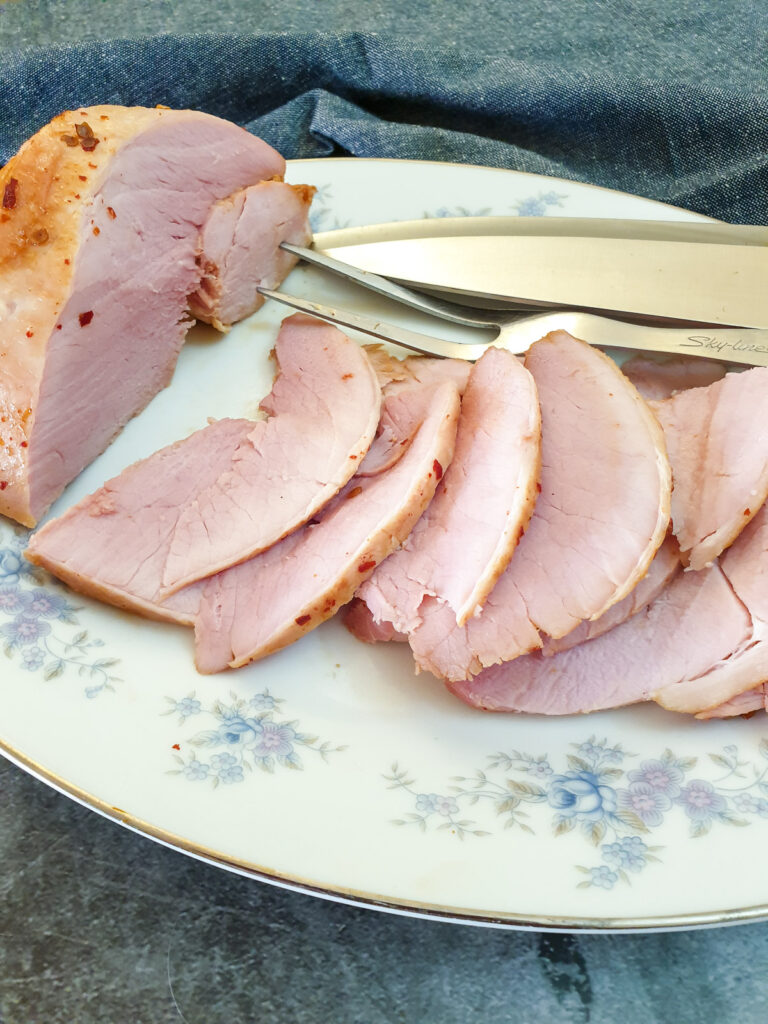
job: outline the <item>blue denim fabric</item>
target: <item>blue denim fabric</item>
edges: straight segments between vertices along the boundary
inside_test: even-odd
[[[748,35],[754,50],[733,53],[734,75],[723,74],[728,55],[718,52],[716,73],[709,75],[699,53],[707,44],[694,35],[690,61],[681,60],[678,49],[666,64],[659,56],[645,65],[634,49],[623,64],[620,53],[607,60],[596,39],[594,56],[581,38],[578,54],[562,61],[466,51],[454,46],[418,46],[400,36],[350,32],[345,34],[175,35],[7,51],[0,59],[0,161],[6,161],[28,135],[62,109],[99,102],[200,108],[235,121],[265,138],[288,157],[339,155],[406,157],[484,164],[558,176],[637,193],[735,222],[768,223],[768,80],[765,45],[767,20],[758,3]]]

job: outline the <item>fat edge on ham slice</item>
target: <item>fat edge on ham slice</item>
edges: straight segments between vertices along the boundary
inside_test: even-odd
[[[222,517],[210,530],[213,539],[238,526],[240,547],[269,546],[311,515],[351,477],[368,447],[378,419],[380,392],[363,351],[333,327],[301,316],[285,320],[274,348],[281,369],[270,394],[262,404],[272,415],[265,421],[221,420],[133,465],[33,535],[26,555],[78,590],[153,617],[190,622],[199,596],[193,584],[167,596],[163,584],[168,562],[187,509],[200,510],[200,495],[222,494],[215,512]],[[230,514],[232,494],[242,499],[244,475],[237,472],[244,462],[249,466],[254,494],[249,500],[253,517],[238,525]],[[227,492],[225,466],[236,480]]]
[[[196,289],[202,271],[196,260],[200,232],[212,204],[238,190],[284,172],[284,160],[274,149],[235,125],[202,112],[98,106],[64,112],[30,139],[0,172],[0,360],[3,366],[0,381],[0,512],[32,527],[62,490],[170,380],[188,325],[185,316],[188,295]]]
[[[357,594],[370,608],[377,623],[390,622],[402,633],[409,633],[419,621],[419,609],[428,594],[449,606],[460,625],[477,612],[505,568],[530,519],[539,486],[541,421],[534,379],[510,352],[490,348],[472,368],[463,397],[454,458],[432,502],[401,549],[384,562]]]
[[[410,633],[410,643],[418,664],[442,678],[459,681],[482,672],[483,668],[519,657],[541,646],[540,632],[559,639],[585,620],[596,619],[624,598],[645,574],[668,528],[671,479],[661,428],[640,395],[607,356],[562,332],[557,332],[532,345],[525,361],[537,385],[542,417],[542,488],[529,526],[508,567],[491,592],[480,615],[459,628],[446,607],[427,597],[420,608],[421,622]]]
[[[316,519],[267,551],[206,581],[196,624],[196,665],[201,672],[213,672],[242,665],[281,649],[330,617],[351,598],[358,585],[406,537],[434,495],[435,489],[453,454],[459,411],[459,395],[453,383],[413,387],[387,398],[387,405],[416,407],[421,421],[404,454],[392,467],[374,476],[356,477]]]

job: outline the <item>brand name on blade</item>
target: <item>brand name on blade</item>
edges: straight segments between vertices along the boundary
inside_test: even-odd
[[[701,335],[693,335],[679,344],[681,348],[707,349],[711,351],[722,352],[727,350],[738,352],[768,354],[768,345],[751,342],[744,340],[733,342],[713,336]]]

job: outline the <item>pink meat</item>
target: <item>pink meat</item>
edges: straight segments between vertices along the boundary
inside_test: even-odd
[[[415,383],[429,384],[449,380],[453,381],[462,396],[466,387],[473,364],[464,360],[439,358],[423,356],[410,356],[403,359],[394,356],[380,344],[370,344],[365,347],[382,387],[391,390],[398,385]]]
[[[698,713],[696,717],[702,719],[725,718],[740,716],[747,716],[753,714],[757,711],[768,711],[768,685],[762,684],[754,689],[746,691],[727,701],[722,704],[708,710]]]
[[[387,404],[410,404],[412,416],[418,406],[420,425],[406,452],[394,467],[373,477],[354,478],[313,524],[304,527],[263,553],[208,580],[196,624],[196,663],[201,672],[213,672],[247,663],[282,648],[326,620],[351,598],[356,588],[391,551],[403,541],[432,498],[437,482],[452,458],[459,412],[459,395],[453,384],[446,383],[425,388],[413,388],[387,399]]]
[[[175,522],[161,582],[165,595],[243,560],[271,545],[314,515],[353,475],[371,444],[377,428],[381,398],[379,386],[364,350],[334,327],[299,313],[284,321],[275,349],[281,372],[261,408],[269,418],[254,425],[246,444],[239,447],[214,483],[199,490],[194,500],[185,504]]]
[[[434,599],[426,598],[419,611],[421,621],[410,632],[410,644],[419,665],[446,679],[463,680],[490,665],[511,660],[541,646],[539,632],[557,638],[565,635],[584,620],[596,619],[628,594],[645,574],[666,533],[669,515],[670,474],[659,424],[635,389],[607,356],[559,331],[532,345],[525,362],[538,387],[542,419],[542,489],[529,527],[510,564],[490,594],[481,614],[460,627],[450,621],[450,613]]]
[[[552,715],[583,713],[649,700],[661,683],[696,678],[749,641],[751,624],[749,616],[718,565],[697,573],[681,573],[647,609],[600,637],[549,658],[537,653],[489,668],[473,679],[449,684],[451,691],[469,704],[488,711],[514,711]]]
[[[272,148],[235,125],[200,112],[97,106],[63,113],[29,140],[0,172],[0,192],[5,198],[0,225],[0,353],[3,369],[0,392],[0,513],[33,526],[60,492],[170,380],[187,328],[187,296],[196,289],[202,272],[195,259],[199,236],[212,204],[236,191],[284,172],[284,160]]]
[[[162,574],[179,509],[194,499],[198,489],[214,483],[239,446],[246,444],[254,425],[249,419],[222,419],[131,466],[32,535],[26,555],[30,561],[45,568],[78,592],[152,618],[192,625],[199,604],[202,584],[193,584],[163,602],[160,595]]]
[[[711,711],[768,681],[768,505],[764,505],[734,543],[719,559],[720,569],[749,617],[750,627],[749,634],[741,645],[733,645],[728,657],[720,662],[713,660],[706,671],[695,677],[682,677],[661,682],[654,691],[653,698],[667,709],[698,714]]]
[[[682,390],[708,386],[724,376],[728,368],[725,364],[709,359],[690,356],[656,356],[636,355],[622,363],[622,370],[646,400],[658,400],[665,399]]]
[[[369,644],[388,642],[408,642],[407,634],[399,633],[390,622],[377,623],[365,602],[355,597],[346,607],[343,613],[344,626],[358,639]]]
[[[391,556],[361,588],[358,596],[368,604],[376,621],[393,623],[398,631],[409,633],[418,626],[421,604],[429,594],[448,604],[461,625],[479,610],[509,561],[534,509],[540,470],[540,416],[534,379],[509,352],[490,348],[472,369],[463,399],[454,459],[431,504],[400,551]]]
[[[542,654],[547,657],[569,649],[579,644],[602,635],[645,608],[656,599],[681,569],[678,544],[673,538],[669,535],[658,550],[651,563],[647,574],[624,599],[611,607],[605,614],[594,620],[586,621],[560,639],[544,638],[542,650]]]
[[[664,430],[674,482],[671,504],[673,528],[685,560],[692,569],[699,569],[712,561],[733,541],[761,507],[768,494],[768,419],[764,413],[768,402],[768,368],[756,368],[746,372],[729,374],[709,386],[685,391],[652,405]]]
[[[190,311],[196,317],[224,330],[255,312],[264,303],[258,287],[275,288],[295,266],[298,258],[279,248],[283,241],[304,247],[310,243],[309,208],[315,189],[309,186],[293,186],[278,179],[259,183],[215,203],[201,232],[199,262],[205,272],[198,288],[189,300]]]
[[[380,393],[364,353],[336,329],[299,316],[286,320],[275,344],[280,371],[270,395],[261,403],[272,415],[265,421],[221,420],[132,466],[33,535],[27,554],[31,561],[44,566],[78,590],[147,615],[190,623],[199,602],[199,591],[193,584],[168,597],[163,584],[180,535],[188,537],[189,510],[199,514],[202,496],[219,516],[209,527],[210,542],[227,541],[226,524],[236,533],[237,554],[255,545],[269,546],[311,515],[350,478],[374,431]]]

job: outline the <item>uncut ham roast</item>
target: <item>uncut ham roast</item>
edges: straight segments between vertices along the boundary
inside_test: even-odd
[[[196,111],[95,106],[62,113],[30,139],[0,172],[0,512],[26,525],[33,526],[69,482],[105,448],[123,425],[169,382],[187,329],[188,296],[197,292],[210,261],[202,250],[201,233],[216,203],[268,180],[283,177],[285,160],[269,145],[227,121]],[[219,319],[223,301],[219,294],[211,316]],[[228,270],[223,284],[234,280]]]

